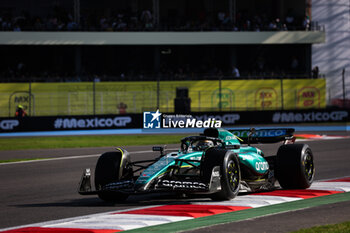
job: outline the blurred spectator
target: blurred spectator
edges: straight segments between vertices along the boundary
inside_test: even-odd
[[[102,30],[106,30],[108,28],[108,24],[107,19],[106,17],[102,17],[100,20],[100,25],[99,25]]]
[[[269,30],[273,31],[277,30],[277,25],[275,21],[270,21],[268,28]]]
[[[279,18],[276,18],[275,22],[276,20],[276,29],[278,30],[282,30],[283,26]]]
[[[298,59],[294,56],[293,56],[291,61],[290,68],[294,71],[296,71],[299,67],[299,63]]]
[[[73,21],[69,21],[67,25],[67,29],[68,31],[72,31],[77,29],[77,24]]]
[[[310,30],[310,21],[309,16],[305,16],[303,22],[302,27],[303,25],[303,27],[306,31]]]
[[[16,67],[16,74],[17,76],[21,76],[25,74],[25,64],[23,62],[19,62]]]
[[[262,72],[263,71],[265,70],[265,62],[264,58],[260,56],[261,57],[258,57],[256,64],[258,71]]]
[[[147,10],[143,10],[141,14],[141,21],[146,22],[152,20],[152,15],[150,11],[151,10],[145,9]]]
[[[119,109],[119,114],[126,114],[127,104],[123,103],[125,102],[120,102],[117,106],[118,111]]]
[[[319,70],[318,66],[315,66],[312,70],[312,77],[313,79],[317,79],[319,76]]]
[[[219,23],[222,23],[224,21],[225,17],[225,13],[223,12],[218,12],[218,17]]]
[[[292,13],[292,12],[291,8],[288,12],[286,17],[285,20],[286,25],[289,30],[293,30],[295,26],[295,18]]]
[[[232,76],[236,78],[239,78],[240,76],[240,74],[238,68],[236,66],[232,66]]]
[[[1,29],[4,31],[7,31],[12,29],[12,25],[10,21],[8,21],[5,17],[2,21],[1,25]]]
[[[18,105],[16,109],[15,116],[19,118],[21,118],[27,116],[27,114],[22,105]]]
[[[220,11],[219,13],[218,11],[218,23],[219,25],[217,26],[225,26],[229,24],[230,20],[229,15],[224,12]]]
[[[98,75],[94,75],[93,83],[94,82],[100,82],[101,80],[99,76]]]
[[[13,29],[13,31],[20,32],[21,30],[21,29],[18,24],[16,24]]]

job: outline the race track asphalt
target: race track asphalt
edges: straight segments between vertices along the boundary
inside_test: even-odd
[[[86,148],[82,149],[42,150],[0,152],[0,160],[16,158],[64,158],[73,156],[77,157],[58,160],[24,163],[0,164],[0,229],[27,224],[90,214],[109,211],[113,211],[157,204],[168,204],[178,201],[177,196],[154,194],[131,196],[124,204],[109,204],[105,203],[94,196],[80,196],[77,192],[77,188],[83,169],[89,167],[94,168],[99,154],[106,151],[113,150],[113,148]],[[293,212],[263,217],[257,219],[215,226],[193,232],[226,232],[229,228],[231,233],[239,229],[239,232],[286,232],[304,227],[341,221],[345,219],[349,220],[350,203],[327,205]],[[312,148],[315,156],[316,180],[350,176],[350,139],[338,139],[336,140],[312,141],[305,142]],[[131,152],[132,160],[147,159],[157,156],[157,152],[150,152],[151,146],[130,146],[125,148]],[[278,145],[274,144],[257,146],[269,155],[276,153]],[[177,145],[171,145],[167,148],[177,148]],[[133,155],[132,151],[144,151]],[[86,157],[83,155],[93,155],[97,155],[92,157]],[[270,226],[278,224],[278,228]],[[329,217],[320,218],[324,215]]]

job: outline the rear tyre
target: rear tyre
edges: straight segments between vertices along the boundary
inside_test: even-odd
[[[315,173],[315,170],[313,158],[313,154],[309,146],[305,144],[290,144],[286,145],[282,145],[279,149],[277,155],[276,166],[275,170],[277,178],[282,188],[287,189],[305,189],[310,187],[313,181]]]
[[[212,200],[230,200],[234,198],[238,195],[239,191],[240,181],[241,177],[239,163],[236,155],[232,151],[220,150],[213,150],[210,154],[215,157],[218,163],[219,161],[220,171],[220,178],[221,190],[211,195]]]
[[[104,186],[108,184],[113,182],[117,182],[121,180],[121,178],[127,176],[130,171],[126,169],[127,162],[126,160],[122,161],[124,155],[118,151],[116,152],[107,152],[101,155],[98,160],[95,171],[95,186],[97,191],[102,190]],[[105,201],[110,202],[118,202],[126,200],[128,198],[128,194],[110,191],[102,191],[98,193],[99,198]],[[126,155],[128,154],[123,154]]]

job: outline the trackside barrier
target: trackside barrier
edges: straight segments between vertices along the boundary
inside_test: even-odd
[[[0,132],[19,132],[42,131],[77,130],[106,129],[122,129],[143,128],[143,114],[125,114],[123,115],[96,115],[41,117],[5,118],[0,118]],[[350,109],[312,109],[310,110],[276,111],[252,111],[220,112],[194,112],[190,114],[195,118],[205,121],[209,119],[222,120],[222,127],[229,126],[241,125],[276,124],[287,124],[310,123],[341,123],[350,122]],[[170,115],[174,113],[163,112],[162,114]]]

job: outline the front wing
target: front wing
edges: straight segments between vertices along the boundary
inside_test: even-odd
[[[211,173],[210,180],[206,181],[202,180],[200,176],[188,176],[183,174],[171,175],[171,176],[167,173],[161,177],[156,178],[149,184],[147,189],[136,189],[134,185],[135,181],[133,180],[126,180],[110,183],[104,186],[99,190],[93,190],[91,182],[91,169],[85,169],[82,176],[80,181],[78,190],[79,194],[84,195],[93,195],[97,194],[101,192],[116,192],[132,194],[139,194],[153,192],[171,192],[194,193],[213,193],[221,190],[220,178],[219,171],[219,167],[214,167]]]

